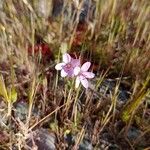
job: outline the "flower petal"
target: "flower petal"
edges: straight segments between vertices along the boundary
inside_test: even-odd
[[[66,73],[62,68],[61,73],[61,77],[65,77],[69,74],[67,73]]]
[[[82,76],[83,74],[85,78],[89,78],[90,79],[95,77],[95,74],[91,72],[82,72]]]
[[[71,62],[71,64],[73,68],[81,66],[80,65],[80,60],[78,59],[73,59],[72,57]]]
[[[66,52],[63,56],[63,62],[67,63],[71,62],[71,56],[67,53]]]
[[[86,71],[90,68],[91,64],[90,62],[87,62],[83,64],[81,68],[82,71]]]
[[[74,74],[75,76],[79,74],[80,72],[80,67],[75,67],[74,70]]]
[[[64,65],[66,64],[64,63],[60,63],[56,65],[55,68],[57,70],[61,70]]]
[[[89,85],[88,84],[88,80],[86,78],[82,78],[82,80],[80,77],[80,80],[83,86],[87,89]]]
[[[78,88],[80,83],[80,80],[79,75],[76,79],[75,84],[75,88]]]

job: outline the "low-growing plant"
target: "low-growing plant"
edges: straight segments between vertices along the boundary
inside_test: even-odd
[[[1,137],[2,133],[0,131],[0,147],[24,149],[29,145],[28,140],[31,139],[35,145],[33,132],[42,128],[47,128],[55,133],[57,139],[55,145],[57,149],[79,149],[81,143],[88,137],[91,143],[91,147],[98,148],[102,145],[114,143],[121,149],[126,146],[126,149],[147,148],[149,136],[149,99],[150,91],[149,87],[150,79],[150,20],[150,6],[148,0],[84,0],[40,0],[36,1],[22,0],[17,1],[13,0],[2,1],[0,5],[0,98],[5,101],[0,101],[0,130],[9,137],[1,143]],[[129,138],[130,132],[137,132],[129,130],[133,125],[141,134],[136,138]],[[21,104],[24,108],[21,112],[25,110],[25,116],[23,120],[16,115]],[[71,145],[67,146],[65,138],[71,135]],[[120,100],[120,95],[122,92],[126,100]],[[107,142],[103,141],[103,136],[109,137]],[[5,121],[5,107],[7,107],[7,118]],[[138,146],[141,139],[143,146],[142,148]],[[23,105],[22,102],[27,104],[27,108]],[[143,137],[147,138],[144,142]]]

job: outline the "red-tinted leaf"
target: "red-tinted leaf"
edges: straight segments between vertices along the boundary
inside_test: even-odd
[[[40,52],[42,53],[42,56],[48,56],[46,55],[51,56],[52,56],[52,52],[48,44],[44,43],[40,44],[38,44],[34,45],[34,53],[36,54]],[[28,51],[31,56],[32,53],[32,46],[29,46]]]
[[[82,44],[84,42],[85,38],[85,34],[87,29],[87,25],[85,23],[83,24],[84,23],[78,25],[76,33],[72,44],[74,46],[78,46]]]

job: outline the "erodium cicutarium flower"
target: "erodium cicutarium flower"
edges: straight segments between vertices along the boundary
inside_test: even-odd
[[[61,70],[61,77],[66,77],[66,76],[74,78],[75,76],[76,78],[75,83],[75,87],[78,88],[80,83],[87,89],[89,86],[88,79],[90,79],[94,78],[95,74],[91,72],[88,71],[91,65],[91,63],[89,62],[84,63],[81,67],[80,62],[80,60],[79,59],[75,59],[71,58],[72,57],[68,54],[66,52],[63,56],[63,62],[56,65],[55,68],[57,70]]]
[[[63,56],[63,62],[56,65],[55,68],[57,70],[61,70],[61,77],[66,77],[66,76],[70,77],[74,77],[74,68],[80,66],[80,60],[79,59],[75,59],[71,58],[72,57],[68,54],[66,52]]]
[[[89,67],[90,69],[91,63],[89,62],[84,63],[81,67],[81,68],[77,66],[78,67],[75,67],[74,71],[74,75],[78,76],[76,77],[75,86],[77,88],[78,88],[80,83],[80,81],[82,85],[87,89],[89,85],[88,82],[87,78],[88,79],[90,79],[94,78],[95,74],[91,72],[88,72]]]

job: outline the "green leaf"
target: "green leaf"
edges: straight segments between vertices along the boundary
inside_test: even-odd
[[[9,98],[12,103],[16,102],[17,98],[17,93],[15,88],[12,88],[9,94]]]
[[[147,92],[143,91],[140,96],[136,99],[133,100],[131,104],[126,106],[123,111],[121,117],[124,122],[128,122],[132,113],[134,112],[145,99],[145,98],[149,93],[150,95],[150,91],[148,90]]]
[[[137,111],[137,109],[140,105],[140,104],[147,99],[145,99],[149,94],[150,96],[150,89],[146,87],[149,85],[150,80],[150,76],[148,76],[148,77],[144,83],[140,91],[139,90],[139,95],[134,99],[129,104],[125,106],[121,114],[121,118],[124,122],[128,122],[132,114],[132,112],[133,114],[136,109]]]
[[[1,95],[4,99],[4,100],[8,102],[9,100],[8,94],[6,88],[4,80],[2,75],[0,75],[0,97]]]

